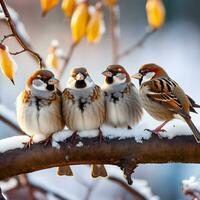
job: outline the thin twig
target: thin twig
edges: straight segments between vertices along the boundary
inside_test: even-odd
[[[61,69],[58,74],[58,78],[61,79],[68,65],[74,51],[74,50],[78,43],[72,43],[70,47],[66,57],[63,57],[64,61],[63,65]]]
[[[0,40],[0,44],[4,44],[2,43],[7,39],[11,37],[15,37],[14,34],[10,34],[8,35],[4,35],[1,41]]]
[[[23,131],[18,127],[20,126],[18,126],[4,116],[2,115],[0,115],[0,121],[1,121],[6,124],[13,129],[21,134],[23,134]]]
[[[131,187],[123,181],[115,177],[111,176],[109,176],[108,179],[109,180],[118,184],[133,196],[133,199],[140,200],[146,200],[146,198],[141,194],[133,188]]]
[[[27,51],[25,50],[27,49],[23,49],[23,50],[16,52],[8,52],[12,55],[16,55],[20,54]]]
[[[114,6],[110,7],[109,6],[110,18],[110,29],[111,33],[112,47],[112,63],[115,64],[118,62],[119,43],[119,28],[117,12],[116,11],[116,7],[112,7]]]
[[[148,29],[141,39],[139,40],[134,44],[124,51],[122,53],[118,54],[117,59],[120,59],[126,56],[127,56],[132,53],[139,47],[141,47],[144,43],[152,34],[156,32],[157,29]]]
[[[42,68],[44,64],[42,61],[42,59],[39,54],[30,49],[21,38],[17,31],[16,30],[15,26],[13,22],[9,12],[4,1],[5,0],[0,0],[0,3],[5,16],[7,18],[7,22],[10,28],[12,33],[16,39],[23,49],[27,51],[32,55],[37,58],[38,62],[39,62],[40,68]]]

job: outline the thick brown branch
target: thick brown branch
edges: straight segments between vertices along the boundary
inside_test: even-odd
[[[37,58],[38,62],[39,62],[40,68],[42,68],[44,64],[43,65],[42,59],[39,54],[35,52],[27,46],[23,40],[22,40],[20,36],[16,30],[16,28],[13,22],[9,12],[4,1],[5,0],[0,0],[0,3],[5,16],[7,18],[7,22],[10,28],[12,33],[16,39],[23,49],[27,51],[32,55]]]
[[[166,163],[170,162],[189,163],[200,163],[200,146],[196,142],[192,136],[178,136],[171,140],[165,139],[160,140],[157,136],[154,136],[143,144],[135,142],[133,138],[121,140],[115,139],[106,139],[106,142],[99,144],[98,138],[82,138],[81,141],[84,146],[76,146],[72,147],[70,143],[70,138],[66,141],[60,143],[60,150],[50,145],[46,146],[46,147],[39,143],[32,145],[30,149],[18,149],[7,151],[3,153],[0,153],[0,180],[13,176],[21,174],[58,166],[84,164],[111,164],[120,166],[123,160],[135,163]],[[80,143],[80,138],[77,138],[76,143]],[[22,137],[21,135],[16,137]]]

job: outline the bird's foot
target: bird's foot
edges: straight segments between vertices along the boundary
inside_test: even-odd
[[[29,141],[27,142],[23,142],[24,146],[24,148],[30,148],[33,143],[33,137],[30,137]]]
[[[159,135],[158,136],[161,140],[162,138],[161,133],[166,132],[168,132],[164,129],[156,129],[152,130],[148,129],[143,130],[146,131],[147,131],[153,134]]]
[[[127,128],[128,130],[132,130],[132,127],[128,125]]]
[[[43,146],[47,146],[48,144],[52,144],[52,135],[49,136],[49,137],[45,139],[42,143],[45,145]]]
[[[77,137],[77,131],[74,131],[72,134],[71,138],[71,142],[70,140],[72,146],[75,146],[75,142]]]
[[[105,142],[105,139],[104,139],[102,130],[99,128],[98,127],[99,133],[98,131],[99,143],[102,144],[100,143]]]

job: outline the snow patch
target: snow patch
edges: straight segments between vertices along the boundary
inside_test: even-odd
[[[22,143],[27,143],[29,141],[30,137],[26,136],[13,136],[15,137],[11,137],[4,139],[0,140],[0,153],[3,153],[9,150],[11,150],[19,148],[24,148],[24,144]]]
[[[183,188],[184,192],[189,190],[192,191],[200,191],[200,179],[198,179],[194,176],[192,176],[188,179],[186,179],[182,181]]]
[[[16,187],[18,183],[16,179],[14,178],[12,178],[7,181],[0,181],[0,188],[1,188],[3,192],[10,190]]]
[[[82,147],[83,145],[83,144],[80,140],[79,143],[76,144],[76,147]]]

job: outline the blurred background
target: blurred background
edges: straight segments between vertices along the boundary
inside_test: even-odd
[[[168,71],[169,75],[179,83],[190,96],[200,103],[199,78],[200,69],[199,65],[200,53],[200,0],[165,0],[164,2],[166,9],[166,22],[162,29],[155,32],[142,46],[126,57],[119,60],[119,64],[123,65],[131,75],[136,73],[139,67],[144,64],[151,62],[156,63],[162,66]],[[71,37],[69,20],[65,18],[58,5],[43,18],[41,16],[41,10],[39,1],[31,0],[6,0],[7,4],[15,10],[19,15],[20,19],[23,23],[30,38],[30,42],[36,51],[44,58],[47,56],[50,43],[54,39],[58,40],[62,49],[67,52],[71,43]],[[90,197],[91,200],[102,199],[132,199],[123,189],[111,182],[104,180],[98,180],[98,184],[90,178],[88,166],[75,167],[75,168],[76,177],[57,177],[54,169],[50,169],[30,174],[30,180],[37,184],[41,184],[46,187],[47,185],[57,191],[67,199],[85,199],[86,191],[86,187],[81,184],[79,180],[84,179],[85,184],[95,184],[95,188],[94,192]],[[181,180],[194,175],[198,177],[200,173],[200,165],[186,164],[164,164],[160,165],[139,165],[132,177],[147,180],[154,194],[158,195],[162,200],[177,199],[188,199],[182,194],[181,187]],[[76,66],[82,66],[87,67],[92,77],[98,85],[103,84],[103,78],[101,73],[112,61],[112,56],[111,41],[108,24],[108,13],[104,13],[104,18],[106,30],[100,42],[93,45],[89,44],[84,39],[76,48],[66,71],[62,78],[61,83],[62,87],[65,86],[70,70]],[[119,49],[122,51],[131,45],[137,42],[145,32],[147,24],[145,9],[146,0],[119,0],[120,18],[119,22],[120,28],[120,40]],[[18,64],[18,70],[15,79],[15,87],[0,73],[0,102],[14,111],[16,98],[19,93],[24,89],[25,82],[27,78],[38,66],[28,54],[26,53],[15,56],[15,59]],[[11,128],[0,122],[1,131],[0,138],[10,137],[16,134]],[[158,123],[145,114],[142,122],[146,127],[151,128]],[[176,131],[179,130],[190,131],[181,121],[177,122],[173,122],[166,127],[174,130],[173,125],[177,123]],[[21,49],[12,39],[5,43],[14,51]],[[0,23],[0,39],[9,31],[4,24]],[[194,121],[198,127],[200,116],[196,115]],[[137,87],[138,83],[134,82]],[[96,1],[89,1],[92,3]]]

